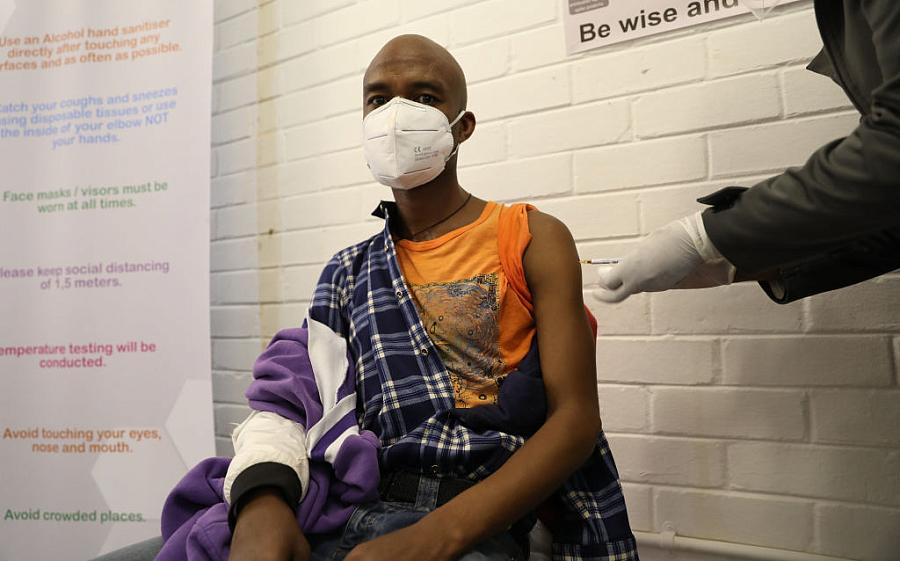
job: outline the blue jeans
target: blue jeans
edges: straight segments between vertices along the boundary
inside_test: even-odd
[[[414,524],[429,512],[424,510],[417,510],[408,503],[378,502],[359,507],[354,513],[343,531],[329,536],[309,536],[312,549],[311,561],[341,561],[355,546],[391,532]],[[459,561],[527,561],[524,550],[509,533],[503,533],[479,544],[472,550],[460,557]]]
[[[338,532],[328,536],[309,536],[312,552],[311,561],[341,561],[355,546],[416,523],[436,507],[437,489],[436,479],[421,478],[416,503],[407,503],[379,501],[360,506],[354,512],[342,532]],[[508,532],[504,532],[480,543],[458,559],[462,561],[528,561],[527,536],[518,541]]]

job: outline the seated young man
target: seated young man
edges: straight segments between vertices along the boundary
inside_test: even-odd
[[[573,239],[563,223],[526,205],[502,205],[472,197],[457,182],[457,150],[476,130],[475,116],[466,110],[466,85],[462,69],[444,48],[421,36],[400,36],[388,42],[371,62],[364,76],[364,152],[375,179],[393,189],[395,203],[383,203],[376,212],[385,219],[384,231],[335,255],[323,270],[304,327],[280,332],[257,362],[248,396],[254,412],[235,432],[236,455],[232,463],[201,463],[175,490],[167,503],[163,523],[166,544],[158,559],[228,559],[236,561],[331,559],[395,561],[528,558],[528,532],[538,515],[553,532],[553,558],[628,561],[638,558],[613,460],[601,430],[597,398],[593,334],[582,300],[580,267]]]

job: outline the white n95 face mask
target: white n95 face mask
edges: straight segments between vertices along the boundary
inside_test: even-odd
[[[370,113],[363,119],[363,149],[370,170],[377,182],[396,189],[412,189],[433,180],[444,170],[446,162],[456,152],[451,127],[463,117],[464,110],[451,123],[441,111],[433,107],[415,102],[398,96]]]

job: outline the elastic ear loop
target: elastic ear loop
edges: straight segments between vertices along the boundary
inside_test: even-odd
[[[453,121],[449,123],[448,129],[452,129],[455,124],[460,121],[460,120],[466,112],[466,110],[462,110],[459,114]],[[453,151],[449,154],[445,160],[445,162],[449,161],[458,151],[459,145],[454,138],[454,147]]]

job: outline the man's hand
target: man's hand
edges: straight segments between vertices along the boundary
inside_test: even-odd
[[[664,291],[675,288],[702,288],[730,284],[733,280],[735,271],[733,266],[721,256],[706,236],[701,217],[698,213],[657,229],[645,239],[615,267],[602,267],[598,269],[600,290],[594,294],[595,299],[608,303],[618,303],[635,293]]]
[[[434,512],[431,518],[427,517],[408,527],[389,533],[356,546],[346,557],[344,561],[452,561],[460,555],[449,545],[448,534],[448,528],[441,529],[434,521]]]
[[[261,490],[258,495],[252,497],[246,505],[242,508],[238,517],[231,545],[229,561],[310,561],[310,546],[300,529],[294,513],[275,491]]]

